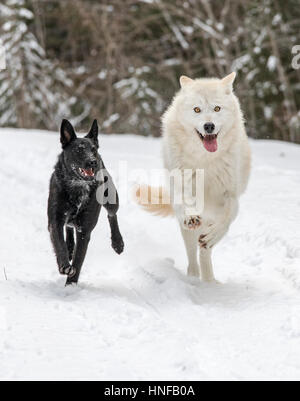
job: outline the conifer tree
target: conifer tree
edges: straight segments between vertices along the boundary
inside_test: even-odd
[[[56,68],[55,64],[47,59],[44,51],[34,34],[30,31],[29,26],[34,17],[31,11],[26,8],[23,0],[5,0],[0,6],[0,29],[2,42],[6,55],[6,69],[0,72],[0,126],[12,126],[26,128],[38,127],[50,129],[56,128],[59,121],[62,117],[71,115],[71,108],[76,103],[76,99],[68,94],[68,89],[72,89],[72,82],[61,68]]]

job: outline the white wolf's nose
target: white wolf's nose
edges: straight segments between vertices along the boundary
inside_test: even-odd
[[[211,123],[208,123],[204,124],[204,129],[206,133],[211,134],[214,132],[215,128],[215,124],[214,124],[210,122]]]

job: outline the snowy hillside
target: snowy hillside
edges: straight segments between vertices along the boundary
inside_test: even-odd
[[[137,379],[227,379],[300,378],[300,146],[273,142],[251,142],[254,152],[254,166],[249,190],[242,200],[240,214],[226,238],[215,250],[215,274],[222,284],[207,285],[186,277],[186,260],[184,248],[177,224],[173,219],[162,220],[148,215],[133,205],[122,205],[119,215],[120,225],[126,244],[126,252],[119,258],[110,247],[108,223],[104,211],[93,237],[78,288],[64,288],[64,279],[59,277],[47,230],[46,207],[49,179],[60,147],[58,135],[53,133],[5,130],[0,129],[0,206],[0,378],[60,378]],[[129,168],[157,168],[161,166],[159,140],[128,136],[101,137],[101,152],[104,160],[116,179],[118,161],[128,160]]]

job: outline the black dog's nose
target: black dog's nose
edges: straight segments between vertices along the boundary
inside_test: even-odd
[[[212,123],[206,123],[205,125],[204,123],[204,128],[205,132],[209,134],[213,133],[213,132],[215,129],[215,125]]]
[[[88,162],[87,165],[88,168],[96,168],[97,166],[97,160],[92,160]]]

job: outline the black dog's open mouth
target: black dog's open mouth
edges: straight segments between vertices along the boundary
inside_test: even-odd
[[[218,134],[207,134],[203,135],[196,129],[197,132],[199,136],[202,141],[204,146],[207,151],[212,153],[217,151],[218,149],[218,141],[217,143]]]
[[[79,168],[80,175],[85,178],[91,178],[95,177],[95,172],[93,168],[87,169]]]

